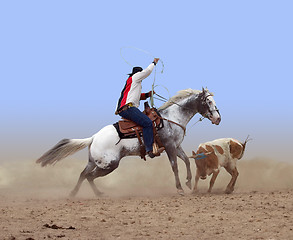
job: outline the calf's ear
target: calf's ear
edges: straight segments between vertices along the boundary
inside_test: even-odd
[[[196,154],[193,150],[192,152],[192,156],[187,157],[190,158],[194,158],[195,160],[196,156]]]

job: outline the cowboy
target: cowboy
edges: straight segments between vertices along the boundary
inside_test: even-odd
[[[148,116],[143,113],[138,109],[140,100],[144,100],[150,97],[152,93],[152,90],[147,93],[141,93],[142,85],[142,80],[149,76],[158,62],[160,58],[154,58],[154,60],[145,70],[140,67],[133,67],[132,73],[128,74],[129,76],[123,89],[120,97],[117,104],[117,108],[115,114],[119,114],[120,116],[124,118],[132,121],[143,127],[143,136],[146,152],[150,158],[160,155],[164,148],[159,148],[156,154],[153,151],[153,144],[154,140],[153,131],[153,126],[152,122]]]

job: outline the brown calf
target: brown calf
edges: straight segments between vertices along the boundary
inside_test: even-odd
[[[228,194],[233,192],[236,181],[239,174],[236,166],[237,160],[241,159],[244,153],[245,148],[246,144],[250,139],[247,138],[243,144],[241,142],[232,138],[226,138],[218,139],[208,142],[200,144],[198,148],[196,154],[193,150],[192,153],[193,155],[189,158],[194,158],[197,167],[195,179],[195,185],[193,190],[193,194],[197,192],[197,186],[199,178],[204,179],[209,175],[213,174],[211,179],[209,188],[207,192],[211,192],[212,188],[217,177],[219,173],[221,167],[224,167],[227,171],[232,177],[225,191]]]

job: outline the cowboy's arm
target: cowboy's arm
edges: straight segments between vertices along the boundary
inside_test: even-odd
[[[132,80],[135,81],[141,82],[144,79],[150,75],[153,70],[159,59],[160,58],[155,58],[153,62],[146,68],[144,70],[133,75]]]
[[[152,92],[153,91],[150,91],[146,93],[141,93],[140,100],[145,100],[151,96]],[[154,93],[155,95],[155,92]]]

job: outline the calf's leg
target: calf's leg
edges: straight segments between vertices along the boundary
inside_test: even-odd
[[[210,185],[208,191],[210,193],[214,185],[214,183],[219,173],[219,170],[215,171],[213,171],[213,173],[212,177],[210,181]]]
[[[234,191],[234,187],[238,176],[239,174],[239,173],[236,167],[234,168],[232,168],[228,166],[229,167],[225,167],[225,170],[226,168],[227,172],[229,172],[232,177],[225,191],[225,193],[229,194],[233,192]]]

